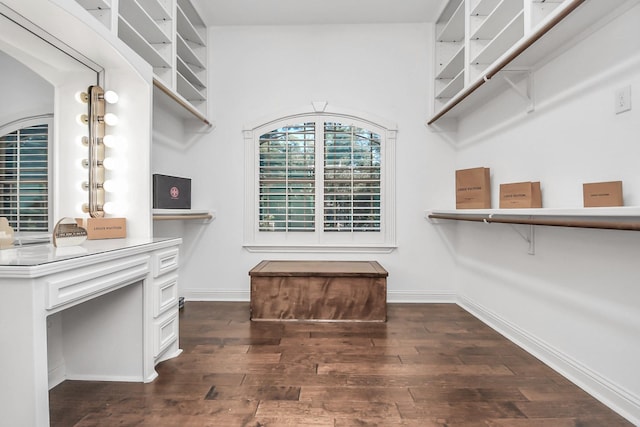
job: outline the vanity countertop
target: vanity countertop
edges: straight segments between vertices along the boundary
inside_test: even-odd
[[[55,247],[50,243],[35,244],[4,249],[0,250],[0,278],[15,275],[22,276],[26,274],[31,276],[35,275],[46,274],[59,263],[83,263],[86,257],[103,259],[108,258],[112,255],[122,256],[123,251],[132,254],[174,246],[181,243],[181,238],[127,238],[123,239],[87,240],[80,245],[65,247]]]

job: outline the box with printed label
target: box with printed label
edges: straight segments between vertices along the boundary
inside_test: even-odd
[[[613,181],[609,182],[583,183],[583,197],[584,207],[604,207],[623,206],[622,181]]]
[[[490,169],[482,167],[468,169],[456,170],[456,209],[487,209],[491,207]]]
[[[499,207],[502,209],[517,208],[541,208],[542,206],[540,182],[520,182],[516,183],[510,183],[500,184],[500,188]]]
[[[90,240],[120,238],[126,238],[126,218],[76,218],[76,223],[87,231],[87,239]]]
[[[153,174],[153,208],[158,209],[191,209],[191,179],[187,178],[157,174]]]

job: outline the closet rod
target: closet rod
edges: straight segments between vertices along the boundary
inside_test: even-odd
[[[491,215],[457,214],[440,214],[434,213],[427,216],[431,219],[438,219],[479,222],[492,223],[518,224],[531,225],[551,226],[602,229],[640,231],[640,222],[619,222],[591,220],[579,221],[567,219],[522,218],[495,217]]]
[[[158,80],[154,78],[153,81],[154,86],[159,89],[174,101],[178,104],[185,109],[199,120],[203,122],[208,126],[212,126],[211,122],[202,114],[188,103],[184,101],[181,97],[177,96],[174,92]]]
[[[548,22],[539,28],[532,34],[516,43],[510,54],[494,65],[485,72],[484,76],[452,98],[450,102],[447,104],[427,122],[429,126],[441,118],[499,72],[513,60],[516,58],[567,16],[581,4],[586,0],[572,0],[568,6],[563,8],[562,11],[555,16]]]
[[[179,215],[153,215],[153,220],[199,220],[201,219],[206,220],[210,220],[214,217],[210,214],[191,214]]]

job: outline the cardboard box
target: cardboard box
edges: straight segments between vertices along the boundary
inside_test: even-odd
[[[510,183],[500,184],[500,189],[499,206],[501,209],[520,208],[541,208],[542,204],[540,182],[520,182],[516,183]]]
[[[486,209],[491,208],[491,197],[490,172],[489,168],[480,167],[470,169],[456,170],[456,209]]]
[[[77,218],[76,222],[87,231],[87,239],[90,240],[105,239],[122,238],[126,238],[126,218]]]
[[[158,209],[191,209],[191,179],[179,177],[157,174],[153,174],[153,208]]]
[[[585,183],[583,185],[583,195],[584,207],[600,207],[623,206],[622,181],[613,181],[609,182]]]

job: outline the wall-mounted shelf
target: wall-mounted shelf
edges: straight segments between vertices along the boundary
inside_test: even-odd
[[[154,83],[161,82],[162,92],[153,92],[170,95],[165,99],[158,101],[160,106],[166,106],[166,101],[176,102],[198,120],[210,125],[207,115],[207,37],[206,26],[189,0],[75,0],[141,57],[153,67],[154,75]]]
[[[208,223],[215,219],[215,213],[207,210],[178,209],[152,209],[153,221],[172,220],[201,220]]]
[[[614,208],[551,209],[547,208],[535,209],[489,209],[453,210],[435,210],[426,212],[425,217],[430,220],[444,220],[467,221],[488,223],[516,224],[531,225],[620,230],[640,231],[640,207],[617,207]]]
[[[437,77],[440,70],[435,69],[434,114],[427,122],[431,126],[445,116],[449,118],[456,118],[492,99],[507,86],[495,82],[491,79],[501,71],[506,69],[531,70],[580,34],[594,28],[594,24],[604,19],[627,0],[596,1],[574,0],[549,1],[523,0],[525,8],[491,39],[482,41],[472,40],[472,32],[467,24],[465,44],[469,48],[474,47],[474,58],[462,68],[467,78],[463,87],[449,98],[442,98],[442,82]],[[516,0],[507,0],[500,2],[493,0],[476,0],[472,9],[470,18],[487,20],[501,8],[505,8],[504,13],[508,17],[507,8],[515,8]],[[446,62],[441,61],[442,42],[436,41],[435,46],[438,67],[442,67]],[[446,6],[441,19],[450,20],[452,6]],[[492,54],[483,59],[482,48],[490,49]],[[473,31],[481,31],[482,24],[477,24]],[[493,61],[479,66],[475,62]],[[496,18],[496,23],[501,23],[505,20]],[[454,1],[454,6],[459,7],[458,1]],[[436,28],[436,34],[442,31]],[[500,27],[495,28],[491,28],[493,32]]]

